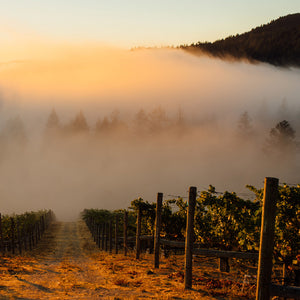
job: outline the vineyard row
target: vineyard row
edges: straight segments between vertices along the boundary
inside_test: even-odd
[[[0,216],[0,250],[3,255],[8,253],[15,254],[17,252],[21,255],[23,251],[32,250],[37,244],[41,238],[44,232],[49,226],[51,222],[54,218],[54,213],[50,210],[46,211],[32,212],[27,212],[23,214],[10,216]]]
[[[221,271],[229,271],[228,258],[235,258],[253,260],[259,260],[257,280],[257,299],[267,299],[271,296],[300,297],[300,287],[283,286],[271,284],[272,261],[275,225],[275,213],[277,204],[279,199],[278,186],[278,180],[273,178],[266,178],[262,204],[262,221],[260,240],[260,253],[251,252],[231,251],[197,248],[200,246],[195,243],[195,230],[194,226],[197,191],[196,187],[191,187],[189,191],[189,198],[186,208],[186,225],[184,241],[180,242],[166,239],[161,236],[162,219],[161,215],[162,211],[162,201],[163,195],[158,192],[157,201],[155,208],[155,229],[151,236],[141,234],[142,228],[142,220],[143,210],[146,206],[141,202],[136,207],[136,216],[135,237],[128,237],[128,231],[132,233],[134,227],[132,223],[133,214],[128,214],[128,210],[124,212],[123,233],[123,237],[119,237],[120,224],[119,220],[121,216],[118,210],[114,215],[104,210],[84,210],[83,216],[98,246],[103,250],[112,252],[113,243],[117,254],[119,247],[123,244],[125,256],[129,247],[135,247],[136,254],[136,258],[139,259],[142,247],[149,248],[150,252],[154,249],[154,267],[158,269],[159,265],[160,248],[177,247],[185,247],[185,288],[192,288],[192,261],[193,254],[219,257],[220,267]],[[131,219],[128,229],[128,215]],[[115,219],[114,222],[114,235],[113,232],[113,215]]]

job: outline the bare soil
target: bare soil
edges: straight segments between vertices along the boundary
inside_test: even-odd
[[[160,268],[153,270],[153,255],[143,253],[140,260],[136,260],[132,252],[126,257],[121,253],[116,255],[101,251],[96,245],[83,221],[77,222],[55,222],[45,233],[37,248],[33,251],[28,252],[21,256],[0,256],[0,299],[148,299],[252,299],[254,295],[254,286],[250,279],[243,285],[244,275],[251,273],[251,268],[232,269],[231,273],[222,273],[217,270],[217,260],[198,257],[194,258],[194,277],[193,290],[183,290],[183,255],[173,255],[168,258],[162,258]]]

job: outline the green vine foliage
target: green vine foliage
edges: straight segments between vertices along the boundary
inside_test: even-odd
[[[40,218],[41,216],[46,214],[49,211],[45,210],[39,210],[41,211],[33,212],[26,212],[22,214],[19,214],[5,215],[1,217],[1,221],[2,235],[4,240],[8,240],[11,238],[12,234],[12,228],[11,226],[12,222],[12,218],[14,222],[14,234],[16,237],[19,233],[21,235],[31,229]]]
[[[246,200],[241,198],[235,193],[229,192],[217,193],[213,186],[209,186],[208,190],[201,192],[196,202],[195,217],[195,241],[202,247],[227,250],[250,251],[259,251],[263,194],[264,190],[249,186],[246,187],[255,194],[256,200]],[[282,261],[288,264],[299,254],[300,244],[300,185],[296,186],[289,186],[285,184],[279,186],[279,198],[277,204],[275,231],[274,256],[276,260]],[[187,208],[187,202],[181,198],[165,200],[162,207],[162,226],[161,235],[169,239],[183,240],[185,235]],[[156,204],[145,201],[141,198],[137,198],[131,202],[129,217],[129,226],[132,234],[135,235],[137,210],[140,208],[142,212],[142,234],[154,234],[154,228]],[[100,223],[106,219],[111,217],[117,212],[123,215],[123,210],[112,212],[101,210],[85,210],[84,216],[92,215],[98,218]]]
[[[279,198],[277,204],[276,216],[275,223],[275,234],[274,253],[276,258],[288,264],[300,253],[300,189],[300,185],[295,186],[291,186],[284,184],[279,187]],[[258,190],[251,186],[250,185],[250,189],[255,192],[258,201],[262,202],[263,196],[263,189]]]
[[[207,247],[215,247],[226,250],[258,250],[260,219],[259,211],[260,207],[260,203],[241,199],[235,193],[225,192],[218,196],[215,191],[214,187],[210,186],[208,190],[201,192],[200,196],[197,200],[195,230],[195,234],[199,243]]]

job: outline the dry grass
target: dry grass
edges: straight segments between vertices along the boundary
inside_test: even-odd
[[[253,299],[255,290],[253,284],[242,286],[243,275],[249,271],[235,269],[229,274],[223,274],[217,270],[217,261],[213,259],[201,258],[194,258],[193,290],[185,291],[183,287],[183,256],[172,256],[167,259],[162,257],[159,269],[153,269],[153,255],[142,254],[140,260],[136,260],[132,252],[126,258],[122,253],[117,255],[99,251],[82,221],[71,224],[56,224],[40,244],[38,249],[22,256],[0,257],[0,299],[138,299]]]

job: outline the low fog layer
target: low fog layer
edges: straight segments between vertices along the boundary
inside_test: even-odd
[[[245,189],[246,183],[261,187],[265,176],[279,177],[280,182],[295,184],[300,182],[299,134],[300,130],[299,79],[300,69],[282,69],[262,64],[252,65],[245,62],[231,62],[205,57],[195,57],[178,50],[144,50],[130,51],[93,47],[82,48],[56,47],[37,57],[28,55],[4,62],[0,66],[1,105],[0,110],[0,179],[1,213],[8,213],[47,208],[52,208],[61,219],[73,219],[84,208],[97,208],[118,209],[128,207],[131,200],[140,196],[149,201],[155,201],[156,193],[163,192],[166,198],[186,196],[189,185],[197,186],[199,190],[207,189],[209,184],[215,185],[217,191],[235,191],[245,198],[251,197],[251,193]],[[284,119],[291,130],[280,136],[280,128],[276,127]]]

